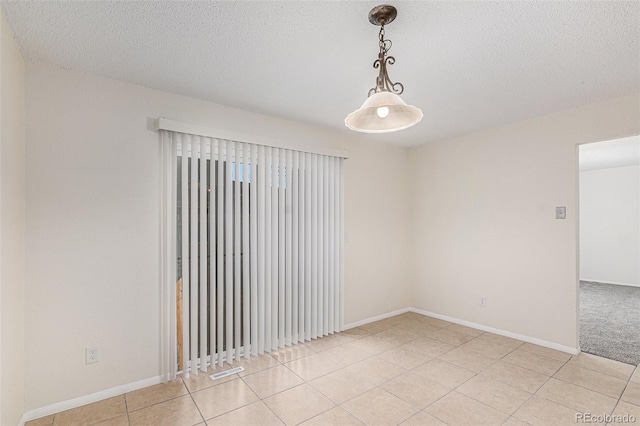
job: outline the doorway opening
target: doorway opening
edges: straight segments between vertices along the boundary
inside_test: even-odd
[[[640,135],[589,144],[579,145],[579,300],[579,342],[581,351],[633,365],[640,365]]]

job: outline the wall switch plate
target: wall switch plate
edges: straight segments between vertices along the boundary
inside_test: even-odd
[[[86,364],[88,364],[95,363],[100,361],[100,350],[99,346],[88,346],[85,348]]]
[[[560,206],[561,207],[556,207],[556,219],[566,219],[566,207]]]
[[[480,299],[480,306],[481,306],[485,307],[487,304],[487,298],[485,296],[481,296]]]

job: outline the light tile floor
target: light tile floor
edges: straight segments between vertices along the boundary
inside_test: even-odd
[[[632,415],[640,424],[640,368],[586,354],[573,357],[565,353],[412,313],[407,313],[266,355],[234,363],[245,368],[244,372],[214,381],[208,377],[215,371],[222,371],[230,366],[143,389],[29,422],[27,426],[46,425],[274,425],[444,425],[558,425],[582,423],[576,416],[585,413],[595,416],[617,416],[621,424]],[[610,424],[616,424],[616,418],[609,418]]]

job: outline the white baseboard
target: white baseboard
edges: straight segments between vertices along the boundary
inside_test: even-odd
[[[461,325],[515,339],[534,344],[556,350],[574,355],[579,355],[579,349],[532,337],[495,328],[472,322],[451,317],[427,311],[414,308],[410,308],[410,311],[416,313],[450,322]]]
[[[161,376],[154,377],[131,383],[118,386],[105,390],[76,398],[56,403],[26,412],[22,417],[19,426],[23,426],[28,421],[53,414],[57,413],[112,397],[143,388],[161,383]]]
[[[622,283],[621,282],[605,281],[597,279],[590,279],[580,278],[580,281],[586,281],[599,283],[606,284],[635,287],[640,287],[640,284]]]
[[[397,310],[365,319],[353,322],[345,325],[344,328],[346,330],[353,328],[373,322],[381,320],[388,318],[408,312],[412,309],[410,308],[405,308]]]
[[[536,338],[495,328],[464,320],[415,308],[405,308],[346,324],[344,327],[345,330],[388,318],[408,312],[412,312],[439,319],[476,329],[523,341],[574,355],[580,354],[579,349]]]
[[[507,331],[427,311],[415,308],[404,308],[347,324],[343,327],[346,330],[388,318],[408,312],[412,312],[480,330],[512,338],[575,355],[579,353],[578,349],[543,340],[536,338]],[[147,379],[123,385],[88,395],[57,403],[26,412],[22,417],[19,426],[23,426],[28,421],[60,412],[143,388],[161,383],[161,377],[158,376]]]
[[[161,376],[155,377],[123,385],[102,391],[69,400],[63,401],[43,407],[26,412],[22,417],[19,426],[23,426],[28,421],[78,407],[84,405],[102,400],[146,387],[161,383]],[[347,324],[344,327],[345,330],[405,313],[410,311],[410,308],[404,308],[390,312]]]

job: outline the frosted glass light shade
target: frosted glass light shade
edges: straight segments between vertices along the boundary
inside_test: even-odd
[[[383,133],[396,131],[408,128],[418,123],[423,117],[422,111],[418,108],[407,104],[397,95],[391,92],[385,91],[381,91],[369,96],[359,109],[349,114],[345,120],[345,125],[349,128],[358,132],[373,133]],[[388,114],[378,114],[378,108],[384,108],[388,108]]]

